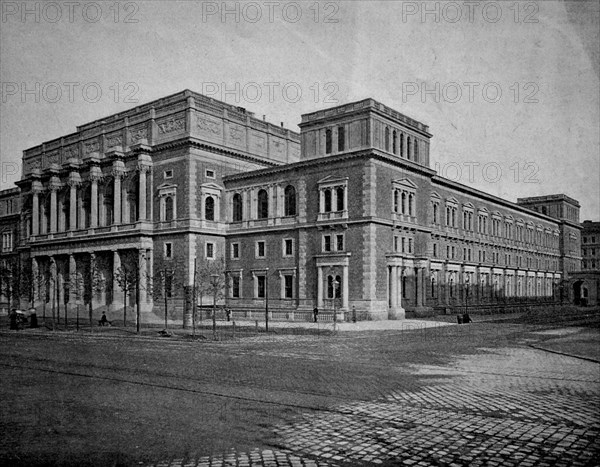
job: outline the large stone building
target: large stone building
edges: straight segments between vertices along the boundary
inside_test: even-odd
[[[301,116],[301,134],[268,123],[249,112],[188,90],[79,127],[76,132],[24,151],[22,179],[18,183],[22,200],[20,254],[22,263],[30,263],[34,273],[55,278],[59,300],[73,304],[76,297],[68,279],[74,275],[90,277],[93,270],[101,279],[102,289],[88,291],[86,299],[113,312],[124,305],[115,272],[124,265],[140,269],[140,308],[151,311],[150,279],[163,269],[175,269],[171,294],[182,302],[183,287],[193,283],[195,259],[201,267],[224,256],[227,273],[226,302],[235,312],[247,314],[266,307],[289,318],[305,319],[314,307],[356,312],[359,318],[386,319],[402,318],[406,312],[422,313],[461,306],[467,299],[471,306],[552,298],[557,284],[581,262],[579,203],[564,195],[522,199],[514,203],[440,177],[430,167],[430,128],[370,98]]]
[[[573,299],[576,304],[587,305],[598,305],[600,302],[600,222],[594,222],[587,220],[581,224],[582,228],[581,234],[582,240],[582,266],[581,271],[571,274],[570,281],[572,285],[573,293]]]

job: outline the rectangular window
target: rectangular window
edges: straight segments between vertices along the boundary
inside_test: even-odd
[[[402,237],[401,242],[401,249],[402,253],[405,253],[406,251],[406,238],[404,237]]]
[[[259,258],[264,258],[266,254],[266,246],[265,241],[260,241],[256,242],[256,257]]]
[[[336,250],[339,251],[344,251],[344,236],[343,234],[339,234],[337,235],[336,236]]]
[[[173,170],[165,170],[164,173],[164,179],[169,179],[173,178]]]
[[[215,177],[215,171],[213,170],[207,169],[205,172],[205,176],[208,178],[214,179]]]
[[[449,260],[450,256],[450,246],[447,246],[446,253],[446,258],[448,258]]]
[[[343,126],[339,126],[341,127],[338,127],[338,150],[339,152],[344,151],[345,147],[345,129]]]
[[[293,275],[284,275],[284,288],[285,298],[289,299],[293,298]]]
[[[164,255],[165,259],[172,259],[172,255],[173,251],[172,248],[172,243],[170,242],[165,242],[164,245]]]
[[[433,256],[436,257],[438,256],[438,246],[437,244],[433,244]]]
[[[394,246],[394,252],[398,252],[399,244],[399,238],[398,236],[394,236],[393,244]]]
[[[213,259],[214,257],[214,244],[212,243],[206,243],[206,258],[209,259]]]
[[[329,235],[324,235],[323,238],[323,251],[328,252],[332,251],[331,250],[331,236]]]
[[[413,253],[413,240],[414,239],[410,238],[408,240],[408,251],[409,253]]]
[[[266,287],[265,289],[266,281],[266,277],[264,276],[256,276],[257,280],[257,298],[265,298],[265,293]]]
[[[232,276],[232,281],[231,296],[234,298],[240,298],[240,276]]]
[[[293,256],[294,252],[293,243],[293,239],[284,239],[283,244],[283,256],[288,257]]]
[[[231,246],[231,258],[234,259],[239,259],[240,253],[240,244],[238,243],[232,243]]]

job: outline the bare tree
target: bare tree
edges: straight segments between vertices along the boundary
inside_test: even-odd
[[[129,294],[137,289],[138,278],[138,274],[136,268],[125,266],[127,265],[121,265],[115,273],[115,278],[117,283],[119,287],[122,291],[124,295],[124,306],[123,323],[126,327],[127,309],[127,301]]]
[[[93,330],[93,300],[94,294],[104,292],[106,285],[106,280],[103,276],[97,264],[96,258],[92,255],[90,262],[88,282],[87,281],[89,300],[89,312],[90,332],[94,331]]]
[[[175,282],[176,270],[173,268],[164,267],[161,269],[157,270],[150,285],[152,295],[155,300],[164,299],[164,309],[165,329],[168,329],[168,300],[172,295],[172,291],[176,285]]]
[[[210,293],[213,299],[212,322],[213,320],[213,338],[216,339],[216,304],[225,297],[226,279],[226,263],[224,257],[221,256],[213,260],[207,260],[200,264],[196,274],[197,283],[196,288],[198,296],[202,297],[205,292]]]

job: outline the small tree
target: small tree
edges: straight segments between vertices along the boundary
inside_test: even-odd
[[[76,306],[76,329],[79,330],[80,305],[84,297],[85,282],[83,276],[80,272],[74,271],[69,275],[68,284],[69,294],[75,298]],[[65,322],[67,322],[67,318],[65,315]]]
[[[7,299],[10,308],[13,304],[13,298],[15,286],[16,278],[13,269],[10,264],[2,264],[0,267],[0,295],[4,295]]]
[[[98,267],[95,257],[92,257],[90,261],[89,276],[88,281],[89,305],[89,312],[90,332],[94,331],[93,330],[93,300],[94,294],[104,292],[106,285],[106,281]]]
[[[226,275],[226,264],[225,260],[222,256],[212,260],[206,260],[199,268],[197,272],[197,293],[201,298],[205,291],[211,293],[213,300],[213,310],[212,314],[213,328],[213,336],[216,340],[216,303],[225,297]]]
[[[153,278],[151,286],[151,291],[152,295],[155,300],[162,298],[164,299],[164,309],[165,329],[168,329],[168,300],[171,296],[172,291],[175,285],[175,281],[176,269],[164,267],[156,272]]]
[[[117,270],[115,273],[115,278],[118,285],[124,294],[124,309],[123,320],[124,326],[126,326],[127,308],[127,299],[130,293],[137,289],[137,283],[138,277],[137,272],[135,268],[129,267],[122,265]]]

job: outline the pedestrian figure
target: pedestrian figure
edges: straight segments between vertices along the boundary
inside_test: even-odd
[[[10,313],[9,315],[10,325],[10,329],[13,330],[18,330],[17,318],[17,314],[16,309],[13,308]]]
[[[112,326],[112,322],[108,320],[105,314],[103,311],[101,319],[99,321],[99,325],[101,326],[105,326],[107,325]]]
[[[462,319],[463,323],[465,324],[472,323],[472,319],[470,317],[468,313],[464,313]]]
[[[457,323],[459,324],[463,324],[463,316],[459,314],[457,314]]]
[[[317,321],[318,314],[319,312],[317,307],[316,306],[313,310],[314,320],[315,324]]]
[[[229,323],[231,316],[231,310],[228,308],[227,307],[225,311],[226,313],[226,318]]]
[[[356,314],[356,310],[355,306],[353,306],[352,311],[352,322],[355,323],[356,323],[357,319]]]

